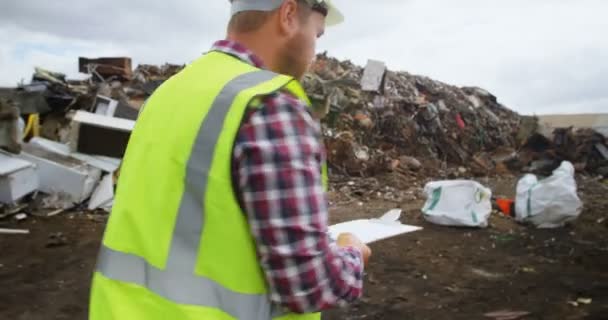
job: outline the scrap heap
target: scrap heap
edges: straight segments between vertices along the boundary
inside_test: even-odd
[[[579,172],[585,172],[592,175],[598,175],[608,178],[608,138],[598,132],[588,128],[576,129],[570,127],[568,128],[556,128],[551,134],[543,135],[539,133],[535,133],[528,137],[524,142],[518,157],[513,157],[509,164],[516,169],[537,173],[547,176],[563,161],[568,161],[574,164],[575,169]]]
[[[165,80],[179,71],[183,66],[167,64],[161,67],[146,65],[141,65],[132,71],[130,58],[105,58],[95,59],[79,58],[79,71],[92,75],[84,81],[67,80],[64,74],[48,71],[41,68],[36,69],[29,84],[21,84],[16,89],[10,88],[0,89],[0,98],[14,102],[20,108],[21,116],[25,118],[32,114],[40,114],[42,126],[41,136],[46,138],[63,142],[67,142],[67,131],[70,121],[66,116],[70,111],[79,110],[115,117],[133,120],[137,118],[138,109],[146,98]],[[104,105],[101,109],[100,104]]]
[[[142,104],[161,83],[181,70],[183,66],[166,64],[162,66],[140,65],[134,71],[131,66],[131,58],[79,58],[79,71],[91,75],[85,80],[68,80],[64,74],[36,68],[29,84],[22,83],[16,88],[0,88],[0,149],[0,174],[0,218],[2,204],[14,205],[19,202],[27,202],[31,207],[30,212],[60,209],[79,208],[93,210],[98,208],[108,210],[112,203],[114,186],[130,134]],[[29,182],[26,184],[15,184],[17,178]]]

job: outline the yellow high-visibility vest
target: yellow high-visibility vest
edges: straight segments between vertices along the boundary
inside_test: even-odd
[[[246,217],[239,206],[232,183],[231,164],[233,145],[247,107],[257,97],[281,90],[287,90],[311,106],[299,82],[290,77],[259,69],[224,53],[211,51],[168,80],[150,97],[134,128],[123,162],[114,204],[105,232],[91,289],[90,320],[162,320],[190,320],[213,319],[221,320],[320,319],[320,314],[296,314],[288,313],[270,303],[266,280],[257,258],[255,246]],[[322,184],[327,185],[327,173],[323,165]]]

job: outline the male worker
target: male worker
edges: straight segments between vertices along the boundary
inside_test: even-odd
[[[327,0],[233,0],[227,39],[216,42],[210,51],[163,84],[148,101],[136,124],[124,159],[114,205],[104,237],[92,288],[90,314],[92,320],[121,319],[260,319],[320,319],[319,311],[351,302],[361,296],[363,267],[370,254],[370,249],[350,234],[340,235],[334,244],[327,235],[327,205],[324,190],[324,154],[319,123],[311,116],[310,103],[298,82],[314,57],[316,39],[323,34],[326,22],[339,15]]]

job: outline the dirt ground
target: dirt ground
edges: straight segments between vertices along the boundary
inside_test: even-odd
[[[518,319],[608,319],[608,186],[593,179],[580,179],[579,190],[586,209],[574,224],[561,229],[537,230],[529,226],[522,226],[507,218],[492,216],[489,227],[481,230],[440,227],[425,222],[418,211],[423,201],[395,202],[374,200],[361,204],[357,201],[335,201],[331,213],[331,223],[361,217],[375,217],[392,208],[403,208],[402,222],[423,226],[424,230],[380,242],[372,246],[373,256],[366,274],[365,295],[362,300],[346,308],[326,312],[323,319],[486,319],[484,313],[502,310],[530,312],[529,316]],[[105,221],[105,216],[68,213],[49,218],[29,218],[21,223],[10,219],[0,222],[0,227],[25,228],[31,230],[29,235],[0,235],[0,319],[28,320],[73,319],[86,319],[90,279]],[[513,196],[515,179],[479,181],[492,187],[496,194]],[[570,302],[580,300],[577,307]]]

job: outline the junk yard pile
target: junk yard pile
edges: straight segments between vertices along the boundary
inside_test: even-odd
[[[489,241],[486,233],[471,234],[471,229],[452,229],[444,226],[478,227],[491,233],[492,246],[513,242],[520,232],[527,235],[535,229],[515,223],[506,230],[495,231],[506,221],[530,223],[539,228],[561,228],[578,219],[601,227],[600,232],[606,233],[606,205],[597,203],[603,199],[592,195],[608,191],[608,138],[592,129],[567,127],[548,130],[534,117],[520,115],[502,104],[489,91],[476,87],[457,87],[421,76],[388,70],[383,62],[371,60],[363,67],[320,54],[302,82],[314,106],[314,112],[323,114],[323,135],[327,151],[331,185],[332,223],[359,217],[375,217],[384,210],[400,205],[410,223],[427,225],[420,235],[409,247],[432,241],[451,247],[454,237],[474,242],[472,251],[489,250],[490,243],[479,244],[474,241]],[[0,228],[0,233],[29,233],[49,225],[66,215],[78,222],[85,216],[106,217],[112,206],[115,187],[120,175],[120,164],[140,109],[148,97],[165,81],[182,69],[183,65],[140,65],[133,68],[131,58],[79,58],[79,71],[90,76],[85,80],[69,80],[65,75],[36,67],[30,81],[13,88],[0,88]],[[425,305],[405,297],[389,300],[365,300],[354,309],[335,315],[335,320],[363,314],[389,320],[391,308],[417,308]],[[372,270],[370,294],[385,295],[382,282],[401,277],[399,269],[412,271],[415,278],[402,281],[425,282],[432,269],[414,270],[406,266],[389,266],[388,262],[382,265],[387,274],[384,281],[377,268]],[[415,252],[408,263],[432,264],[451,255],[446,250]],[[482,264],[470,275],[505,284],[508,276],[487,271]],[[441,283],[438,291],[454,295],[470,292],[471,288]],[[583,305],[591,299],[577,295],[596,291],[574,290],[568,301]],[[481,314],[519,314],[521,318],[535,311],[484,310]],[[80,262],[91,269],[96,250],[94,246]],[[522,236],[521,251],[537,242]],[[101,227],[91,235],[81,236],[98,243]],[[48,243],[64,242],[63,235],[54,233]],[[536,272],[532,267],[518,266],[518,270],[528,275]],[[608,249],[605,237],[597,244],[598,251]],[[562,236],[546,236],[558,242],[569,236],[566,230]],[[413,319],[435,317],[425,312],[413,315]],[[429,294],[427,286],[407,289]],[[501,257],[477,260],[471,256],[472,261],[502,261]],[[468,257],[470,252],[461,248],[452,250]],[[597,258],[594,263],[606,266],[606,259]],[[601,216],[582,208],[595,207]],[[385,242],[395,251],[397,242]],[[27,225],[30,220],[39,221],[38,225]],[[65,313],[80,319],[80,313]],[[447,300],[446,306],[460,310]],[[555,262],[565,257],[546,258]],[[0,259],[0,279],[4,261]],[[585,240],[579,240],[589,253]],[[12,316],[20,316],[18,309]]]

